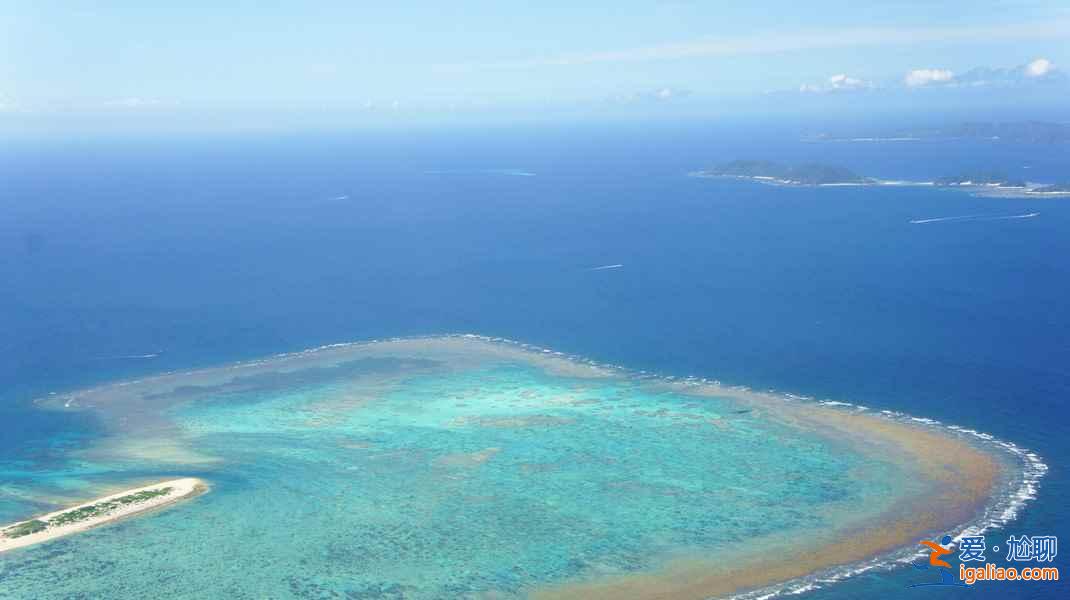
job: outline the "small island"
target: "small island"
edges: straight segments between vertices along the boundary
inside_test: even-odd
[[[197,478],[183,478],[163,482],[110,495],[85,504],[58,511],[0,528],[0,553],[17,548],[28,546],[89,529],[171,504],[182,499],[193,497],[207,491],[206,483]]]
[[[784,185],[818,186],[841,185],[867,185],[876,183],[876,181],[859,175],[847,168],[819,163],[809,163],[797,165],[785,165],[771,161],[757,160],[736,160],[695,173],[696,176],[713,177],[727,177],[747,179],[768,183]]]
[[[771,185],[809,187],[861,186],[934,187],[967,192],[977,195],[1011,198],[1070,196],[1070,183],[1045,184],[1033,183],[1010,177],[998,170],[986,170],[972,171],[956,175],[940,177],[930,181],[886,180],[860,175],[845,167],[818,163],[809,163],[790,165],[764,160],[738,159],[714,167],[689,173],[690,176],[708,178],[725,178],[740,179]]]

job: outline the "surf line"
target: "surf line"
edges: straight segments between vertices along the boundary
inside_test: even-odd
[[[1015,215],[967,215],[918,219],[910,220],[909,224],[924,224],[940,222],[957,221],[985,221],[1032,218],[1038,216],[1040,212],[1033,212]]]
[[[595,271],[608,270],[621,268],[625,265],[621,264],[612,264],[610,265],[606,265],[590,268],[586,270],[590,271]]]

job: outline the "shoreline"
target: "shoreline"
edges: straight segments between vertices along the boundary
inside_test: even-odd
[[[646,385],[669,386],[688,395],[723,397],[765,413],[766,417],[807,429],[822,429],[829,439],[842,439],[858,452],[894,453],[897,462],[931,483],[921,504],[915,498],[897,499],[892,508],[822,532],[819,540],[808,536],[806,543],[773,539],[780,559],[774,562],[763,556],[734,553],[731,569],[700,557],[668,561],[660,570],[537,586],[535,598],[584,597],[625,597],[704,598],[714,596],[762,598],[820,587],[867,571],[900,567],[919,554],[918,541],[950,533],[955,539],[1010,522],[1036,493],[1036,484],[1047,469],[1038,456],[1018,446],[966,428],[886,410],[872,410],[859,405],[728,385],[706,378],[659,376],[507,339],[469,334],[447,334],[391,338],[333,344],[203,369],[165,373],[44,398],[38,403],[55,410],[112,409],[144,391],[180,386],[192,375],[199,384],[215,384],[267,372],[289,372],[312,366],[336,365],[364,357],[390,354],[428,358],[450,352],[448,368],[488,359],[518,360],[559,375],[578,378],[627,377]]]
[[[150,485],[126,490],[56,511],[5,525],[0,528],[0,553],[45,542],[116,522],[124,519],[169,506],[182,500],[192,498],[208,491],[208,485],[200,479],[191,477],[163,481]],[[82,509],[89,509],[104,503],[126,499],[138,494],[159,494],[140,501],[133,501],[128,504],[121,503],[105,512],[58,525],[50,525],[41,530],[14,537],[4,534],[12,531],[15,527],[37,522],[44,524],[54,519]]]

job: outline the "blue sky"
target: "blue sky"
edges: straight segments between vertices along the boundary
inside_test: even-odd
[[[670,111],[700,115],[728,113],[758,104],[782,105],[785,97],[795,95],[802,104],[835,108],[845,94],[862,94],[873,105],[918,104],[918,89],[927,88],[925,102],[952,105],[1003,98],[1009,106],[1022,97],[1056,99],[1056,88],[1065,89],[1063,66],[1070,67],[1070,3],[1021,1],[890,1],[869,3],[838,1],[729,3],[723,2],[392,2],[93,2],[31,0],[0,3],[0,122],[64,123],[64,119],[186,118],[234,116],[249,119],[316,114],[346,122],[398,119],[402,115],[429,117],[593,113],[642,115]],[[985,94],[966,92],[984,86]]]

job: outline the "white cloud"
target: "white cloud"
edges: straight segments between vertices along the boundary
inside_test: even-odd
[[[1052,62],[1045,58],[1038,58],[1025,65],[1025,76],[1034,78],[1046,76],[1053,71],[1054,67]]]
[[[0,113],[22,113],[29,112],[28,108],[22,105],[16,100],[11,97],[0,93]]]
[[[887,92],[904,89],[931,88],[959,89],[974,88],[1027,88],[1041,86],[1065,86],[1070,82],[1070,78],[1049,59],[1038,57],[1030,62],[1012,67],[995,67],[985,66],[975,67],[960,73],[944,68],[925,68],[910,70],[897,81],[874,82],[854,77],[843,73],[831,76],[819,83],[805,83],[796,88],[799,94],[825,94],[844,91],[877,90]],[[774,94],[782,92],[766,92]]]
[[[951,82],[954,78],[954,73],[946,69],[916,69],[907,73],[904,79],[904,83],[909,87],[917,87],[935,84],[943,84]]]
[[[873,83],[862,79],[849,76],[845,74],[837,74],[829,77],[823,82],[819,84],[804,84],[799,87],[800,93],[825,93],[843,91],[854,91],[871,89],[876,87]]]
[[[1070,19],[1041,22],[1009,23],[996,26],[924,27],[917,28],[873,27],[844,28],[790,32],[780,31],[767,31],[745,36],[715,37],[649,46],[585,53],[551,55],[514,59],[493,59],[481,62],[442,64],[435,67],[441,71],[512,70],[605,63],[638,62],[744,55],[759,55],[820,49],[937,43],[1028,39],[1032,40],[1050,38],[1062,39],[1070,37]]]
[[[678,99],[690,96],[692,92],[686,89],[673,87],[662,87],[652,92],[644,94],[639,94],[660,101],[666,101]]]
[[[691,95],[691,91],[686,89],[666,86],[654,89],[619,94],[609,97],[608,101],[612,103],[625,104],[665,102],[674,101]]]
[[[861,87],[865,87],[865,82],[859,79],[850,77],[845,74],[838,74],[829,77],[828,81],[831,87],[838,89],[848,89]]]
[[[976,67],[961,74],[957,74],[945,69],[919,69],[909,72],[904,79],[904,83],[909,87],[936,85],[956,87],[982,87],[995,86],[1004,87],[1025,86],[1040,83],[1056,83],[1066,81],[1066,76],[1048,58],[1037,58],[1031,62],[1013,67]]]

